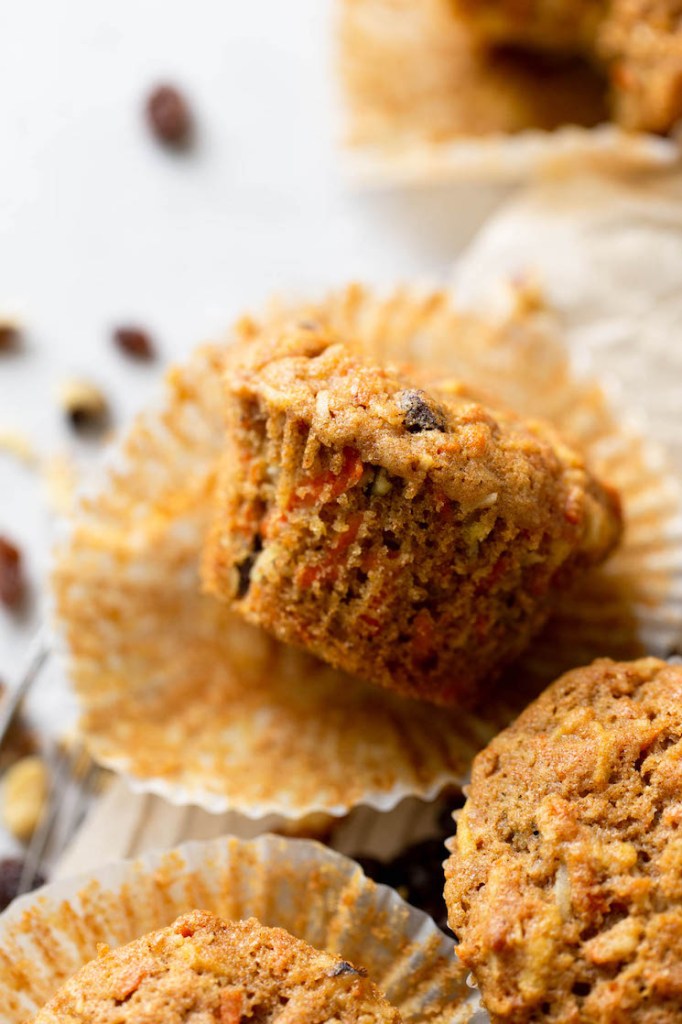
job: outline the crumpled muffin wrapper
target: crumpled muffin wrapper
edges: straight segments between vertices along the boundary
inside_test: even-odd
[[[430,799],[448,784],[462,784],[474,753],[560,672],[606,654],[627,659],[643,652],[666,653],[682,626],[678,594],[682,550],[677,489],[641,435],[620,425],[594,381],[577,377],[542,316],[520,310],[497,325],[456,313],[446,293],[401,290],[381,299],[360,286],[352,286],[321,302],[273,307],[261,321],[246,318],[236,326],[233,341],[295,319],[324,321],[342,334],[359,338],[376,357],[432,362],[526,414],[545,416],[570,435],[586,452],[594,470],[621,489],[628,524],[622,548],[562,601],[552,622],[498,688],[487,694],[479,716],[408,700],[346,676],[248,626],[217,601],[201,594],[198,565],[222,443],[220,374],[225,347],[205,348],[170,373],[162,406],[143,415],[133,427],[96,493],[82,504],[55,562],[54,581],[57,621],[82,713],[82,728],[94,758],[126,776],[133,786],[180,804],[193,803],[215,813],[233,810],[255,819],[273,814],[293,821],[317,812],[339,817],[360,803],[385,812],[409,795]]]
[[[316,947],[338,955],[367,970],[369,976],[401,1014],[405,1024],[456,1024],[470,1020],[478,998],[466,982],[466,972],[454,955],[454,945],[425,914],[405,903],[394,890],[367,879],[357,864],[317,843],[266,835],[251,841],[228,837],[204,843],[190,843],[170,851],[108,865],[77,878],[54,883],[18,900],[0,918],[0,1017],[4,1024],[25,1024],[83,964],[96,957],[99,942],[116,947],[173,922],[177,916],[195,908],[210,911],[225,919],[257,918],[264,925],[281,927]]]
[[[589,128],[567,122],[552,131],[529,127],[515,130],[522,115],[514,113],[510,97],[518,87],[520,105],[524,104],[523,86],[486,74],[472,58],[472,49],[449,10],[447,0],[337,0],[338,63],[346,110],[347,144],[344,156],[349,174],[360,183],[400,185],[473,181],[510,182],[541,174],[563,174],[587,168],[627,172],[668,167],[680,162],[678,139],[624,131],[611,121]],[[535,88],[554,97],[561,82],[536,82]],[[565,83],[566,95],[574,96],[579,86],[571,78]]]
[[[682,421],[680,417],[682,382],[682,175],[670,175],[625,182],[591,174],[568,179],[536,183],[519,192],[488,220],[458,262],[453,281],[457,302],[470,309],[496,309],[503,316],[511,293],[499,284],[513,279],[534,290],[559,317],[566,346],[578,361],[587,358],[615,407],[635,421],[642,416],[648,436],[666,448],[679,477],[682,473]]]

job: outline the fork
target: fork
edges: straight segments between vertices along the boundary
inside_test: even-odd
[[[47,766],[48,792],[45,807],[26,849],[16,895],[21,895],[31,890],[49,873],[49,869],[60,857],[77,831],[92,801],[99,791],[104,774],[92,760],[80,740],[68,745],[49,738],[41,752]],[[41,631],[34,638],[27,653],[26,663],[18,683],[8,695],[0,709],[0,750],[25,700],[34,691],[50,653],[46,635]]]

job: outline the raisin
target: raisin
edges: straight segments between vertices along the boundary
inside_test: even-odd
[[[21,331],[17,324],[8,320],[0,319],[0,352],[8,352],[16,350],[19,346],[21,337]]]
[[[238,578],[237,599],[241,599],[245,597],[249,590],[250,584],[251,573],[257,557],[262,550],[262,538],[258,534],[253,543],[253,551],[237,565]]]
[[[21,859],[9,857],[0,859],[0,911],[4,910],[18,894],[24,864]],[[46,879],[39,875],[33,879],[32,888],[36,888],[44,884]]]
[[[18,548],[6,538],[0,536],[0,602],[10,609],[16,609],[22,604],[25,593],[25,584],[23,575],[21,554]]]
[[[364,968],[355,968],[353,965],[346,961],[341,961],[331,971],[328,976],[331,977],[335,977],[352,974],[353,975],[365,977],[368,974]]]
[[[423,390],[406,390],[399,392],[396,396],[397,404],[404,414],[403,422],[407,431],[411,433],[419,433],[429,431],[437,431],[444,432],[448,429],[444,413],[437,407],[432,404]]]
[[[188,103],[180,91],[174,86],[166,84],[158,87],[149,95],[146,106],[148,122],[156,138],[164,145],[177,148],[183,147],[189,142],[192,130],[192,117]]]
[[[152,361],[155,357],[155,350],[153,342],[149,334],[145,331],[137,327],[120,327],[113,332],[113,339],[118,348],[127,355],[139,361]]]

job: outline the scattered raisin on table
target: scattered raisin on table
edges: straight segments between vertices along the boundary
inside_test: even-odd
[[[24,863],[21,859],[13,857],[0,858],[0,911],[4,910],[18,894]],[[40,875],[34,879],[32,888],[37,888],[45,883],[45,879]]]
[[[185,98],[177,88],[168,84],[158,86],[152,91],[147,100],[146,109],[148,122],[153,133],[159,142],[167,146],[178,148],[185,146],[189,142],[192,131],[192,115],[188,104]]]
[[[19,346],[21,338],[21,332],[19,327],[15,322],[8,320],[0,319],[0,352],[10,352],[16,350]]]
[[[152,361],[156,355],[155,347],[152,339],[148,332],[138,327],[127,326],[116,328],[112,335],[115,344],[123,353],[132,358],[141,361]]]
[[[25,582],[23,572],[21,551],[5,537],[0,536],[0,602],[10,609],[17,609],[23,601],[25,594]]]

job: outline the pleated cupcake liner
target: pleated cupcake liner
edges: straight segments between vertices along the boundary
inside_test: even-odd
[[[265,835],[249,841],[226,837],[203,843],[190,843],[170,851],[103,866],[81,877],[54,883],[16,901],[0,918],[0,1015],[5,1024],[25,1024],[83,964],[96,957],[99,943],[116,947],[169,924],[180,915],[194,909],[207,910],[226,920],[256,917],[263,925],[281,927],[317,948],[336,954],[367,970],[369,977],[400,1012],[405,1024],[464,1024],[472,1019],[478,996],[467,984],[465,971],[455,958],[454,945],[426,915],[405,903],[393,889],[369,881],[356,863],[315,842]]]
[[[562,597],[551,622],[499,685],[486,694],[478,715],[440,709],[362,683],[268,637],[201,592],[198,567],[223,439],[220,375],[226,346],[204,348],[170,373],[163,402],[137,420],[93,494],[84,501],[57,556],[54,576],[57,622],[82,714],[82,727],[93,756],[128,779],[135,788],[157,794],[176,804],[195,804],[215,813],[235,811],[254,819],[272,815],[293,821],[314,814],[342,816],[359,803],[386,812],[410,795],[430,800],[446,786],[462,784],[473,755],[541,689],[566,669],[605,655],[626,659],[642,653],[667,654],[682,630],[680,498],[669,470],[640,434],[622,425],[594,380],[576,375],[561,344],[542,315],[518,310],[499,323],[456,312],[447,293],[402,289],[382,298],[356,284],[319,302],[274,304],[260,319],[246,317],[235,327],[231,342],[299,320],[317,320],[361,342],[371,357],[434,363],[527,416],[544,416],[575,440],[596,473],[621,489],[626,521],[624,544],[602,569],[592,572],[575,591]]]

